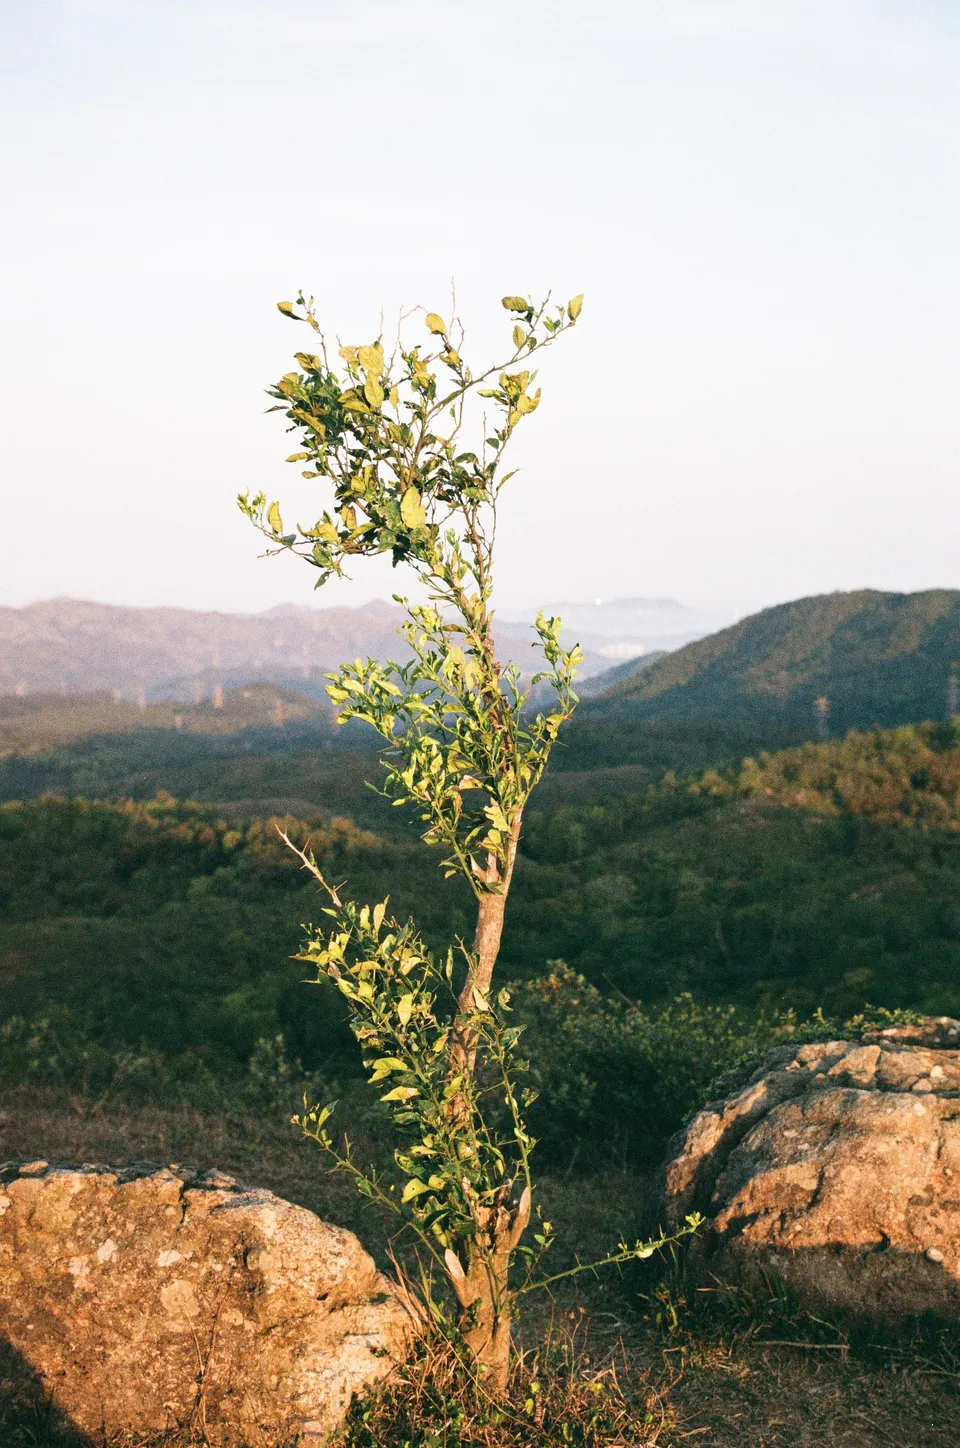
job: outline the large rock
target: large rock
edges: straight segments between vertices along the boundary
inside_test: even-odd
[[[960,1022],[940,1018],[847,1041],[777,1047],[739,1093],[707,1105],[674,1141],[648,1211],[648,1224],[675,1229],[689,1212],[699,1211],[709,1219],[690,1255],[692,1268],[700,1282],[716,1278],[764,1292],[776,1278],[806,1307],[854,1322],[891,1326],[932,1313],[943,1320],[960,1320]]]
[[[119,1429],[150,1433],[178,1425],[204,1429],[210,1444],[277,1445],[324,1440],[342,1420],[353,1393],[383,1377],[406,1345],[411,1324],[392,1288],[353,1235],[265,1191],[247,1189],[216,1171],[197,1176],[148,1164],[125,1169],[53,1166],[38,1162],[0,1167],[0,1338],[6,1338],[30,1374],[48,1389],[56,1405],[80,1429],[98,1437]]]

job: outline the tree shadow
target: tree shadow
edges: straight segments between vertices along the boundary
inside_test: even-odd
[[[12,1344],[0,1338],[0,1443],[5,1448],[95,1448],[94,1440],[77,1428],[65,1414],[54,1405],[48,1391],[38,1373]]]

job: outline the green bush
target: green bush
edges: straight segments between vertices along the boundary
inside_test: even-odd
[[[711,1084],[746,1058],[759,1058],[768,1047],[798,1035],[797,1020],[791,1011],[770,1015],[740,1011],[732,1006],[702,1005],[685,993],[665,1006],[647,1010],[626,998],[605,996],[562,962],[551,962],[548,976],[514,986],[513,1006],[517,1023],[525,1027],[522,1043],[538,1098],[531,1110],[531,1123],[546,1156],[554,1162],[590,1166],[646,1167],[656,1162],[669,1136],[708,1099]]]

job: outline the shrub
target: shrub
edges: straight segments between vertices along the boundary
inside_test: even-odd
[[[735,1006],[703,1005],[685,993],[666,1005],[648,1010],[624,997],[605,996],[562,962],[551,962],[549,975],[513,986],[515,1021],[525,1027],[520,1046],[529,1060],[531,1083],[539,1094],[530,1112],[531,1124],[546,1155],[556,1163],[642,1167],[651,1165],[662,1152],[666,1140],[706,1100],[713,1082],[746,1058],[758,1058],[768,1047],[796,1036],[799,1027],[792,1011],[770,1015],[740,1011]]]

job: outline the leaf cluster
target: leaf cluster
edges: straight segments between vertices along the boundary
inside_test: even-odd
[[[311,525],[285,529],[279,505],[261,494],[239,496],[240,507],[278,551],[295,551],[321,571],[317,587],[333,574],[342,575],[345,562],[352,557],[390,552],[395,563],[408,562],[428,573],[444,560],[444,530],[473,510],[493,505],[509,475],[500,475],[503,452],[517,424],[539,406],[540,390],[531,391],[537,373],[519,364],[577,323],[583,297],[574,298],[564,308],[509,295],[502,303],[514,318],[510,349],[502,361],[474,375],[460,355],[464,329],[454,317],[449,324],[432,311],[424,319],[430,342],[405,345],[399,336],[388,356],[381,335],[369,344],[340,346],[340,372],[331,365],[326,339],[316,318],[314,300],[299,294],[296,303],[279,302],[280,312],[312,328],[320,353],[297,352],[299,370],[286,373],[268,392],[301,440],[289,463],[307,463],[303,477],[327,479],[333,486],[333,505]],[[474,392],[491,402],[493,415],[477,452],[458,446],[468,396]]]
[[[502,1204],[519,1184],[530,1187],[529,1156],[535,1143],[523,1124],[521,1109],[531,1104],[535,1092],[517,1089],[519,1027],[508,1025],[509,993],[501,990],[494,1002],[476,992],[468,1023],[478,1044],[474,1069],[451,1070],[450,1041],[456,1007],[453,948],[442,961],[429,951],[412,923],[388,917],[386,900],[372,908],[341,900],[336,890],[327,886],[332,904],[324,912],[334,920],[334,930],[311,931],[299,957],[334,982],[349,1004],[351,1029],[361,1048],[369,1082],[390,1117],[400,1143],[393,1156],[402,1178],[395,1182],[356,1166],[347,1140],[341,1152],[326,1128],[334,1106],[308,1107],[294,1120],[352,1175],[362,1193],[409,1217],[420,1241],[439,1259],[449,1247],[478,1240],[489,1214]],[[314,861],[304,860],[319,878]]]
[[[328,691],[343,720],[358,719],[371,725],[392,745],[384,791],[399,805],[412,804],[425,826],[424,839],[450,851],[443,864],[448,875],[461,871],[477,894],[498,889],[509,870],[508,855],[515,838],[513,825],[542,774],[557,733],[577,703],[572,680],[581,655],[579,649],[565,650],[559,640],[560,620],[539,615],[535,627],[548,668],[536,673],[525,689],[515,664],[501,668],[478,632],[449,623],[435,605],[414,606],[402,630],[413,656],[407,664],[357,660],[334,674]],[[531,688],[546,678],[555,689],[556,707],[532,716],[527,709]]]

